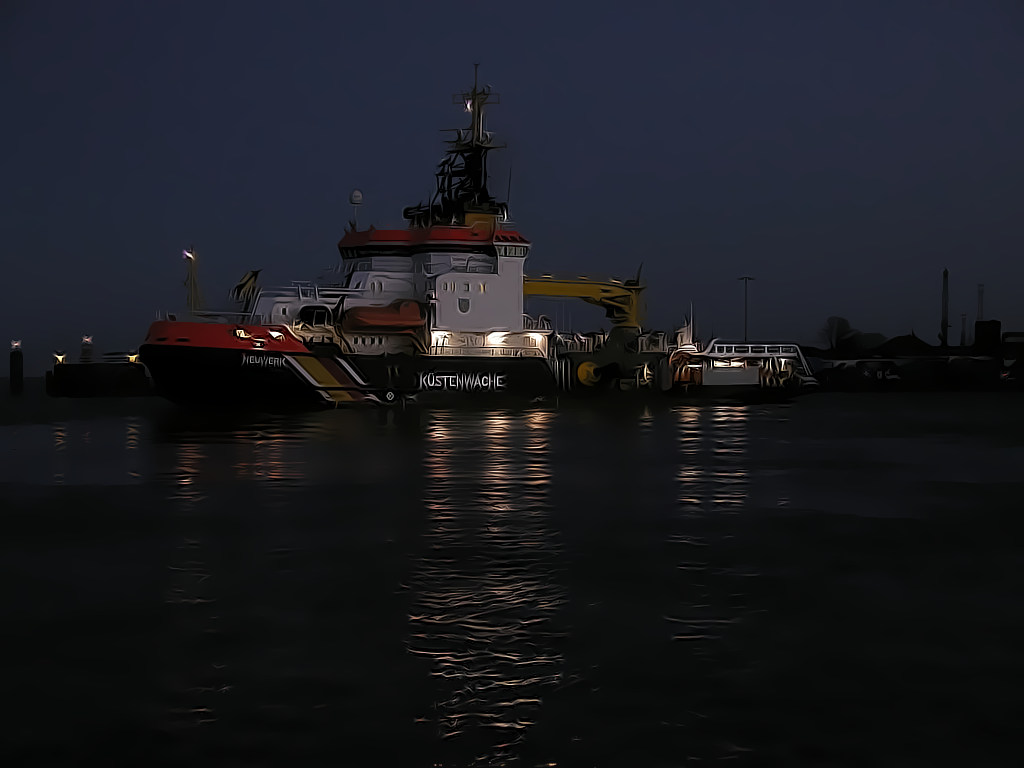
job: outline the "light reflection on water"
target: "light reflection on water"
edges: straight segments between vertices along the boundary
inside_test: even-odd
[[[552,412],[534,412],[526,414],[489,413],[472,422],[448,412],[429,413],[425,427],[425,504],[428,515],[423,555],[414,566],[410,586],[413,593],[408,642],[408,652],[431,660],[436,696],[433,712],[423,714],[441,739],[464,740],[477,756],[474,764],[507,764],[542,710],[544,693],[562,678],[563,656],[554,648],[558,635],[553,626],[556,613],[566,598],[557,578],[560,547],[549,522],[550,457],[547,450]]]
[[[63,485],[65,477],[65,469],[66,463],[64,453],[67,447],[67,425],[61,422],[54,424],[52,428],[53,440],[53,447],[54,451],[53,456],[54,467],[53,472],[53,482],[57,485]]]
[[[747,601],[745,579],[755,574],[745,573],[731,563],[723,567],[716,559],[716,553],[731,535],[728,531],[734,516],[741,514],[748,503],[750,423],[749,405],[719,405],[711,407],[680,406],[674,409],[678,431],[678,510],[676,530],[669,540],[678,549],[679,601],[673,611],[664,617],[682,654],[701,660],[699,667],[707,670],[722,666],[723,636],[731,626],[742,621]],[[679,727],[692,732],[708,726],[709,712],[689,710]],[[723,759],[723,755],[693,746],[686,757],[697,760]]]
[[[297,446],[283,434],[278,432],[262,433],[251,442],[239,442],[237,452],[239,457],[233,468],[236,478],[240,480],[252,480],[272,487],[277,484],[296,485],[303,481],[305,474],[302,459],[294,454],[300,454],[301,445]]]
[[[168,657],[163,669],[166,678],[167,700],[163,728],[172,732],[215,723],[224,694],[231,690],[224,677],[226,665],[211,654],[210,647],[219,633],[219,609],[206,522],[203,518],[201,504],[206,498],[199,482],[209,456],[202,445],[183,443],[176,446],[176,462],[167,479],[170,483],[168,498],[172,504],[173,526],[177,533],[177,541],[168,565],[165,586],[165,602],[168,607],[164,636],[173,639],[174,647],[167,649]]]

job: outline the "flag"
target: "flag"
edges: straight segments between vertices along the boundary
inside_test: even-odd
[[[233,300],[246,303],[256,294],[256,289],[257,277],[262,270],[250,270],[244,275],[236,286],[231,291],[230,296]]]

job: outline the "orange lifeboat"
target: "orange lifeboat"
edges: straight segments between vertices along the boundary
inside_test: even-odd
[[[426,325],[426,315],[421,304],[412,300],[401,300],[384,307],[365,306],[352,308],[346,311],[342,318],[342,331],[398,331],[418,329]]]

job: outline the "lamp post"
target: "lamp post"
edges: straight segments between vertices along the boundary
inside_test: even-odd
[[[197,262],[194,248],[183,249],[182,256],[188,263],[188,269],[184,285],[187,289],[187,304],[190,316],[193,317],[196,311],[200,310],[202,304],[197,273]]]
[[[748,276],[743,276],[737,279],[744,281],[744,335],[743,339],[745,343],[748,340],[747,335],[748,303],[748,282],[755,279],[755,278]]]

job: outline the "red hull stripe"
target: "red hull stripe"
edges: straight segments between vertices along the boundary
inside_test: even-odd
[[[382,230],[370,229],[365,231],[347,232],[338,244],[340,248],[363,246],[374,243],[386,243],[390,245],[414,245],[456,243],[511,243],[528,245],[529,241],[517,232],[509,230],[498,230],[491,234],[486,227],[454,227],[434,226],[423,229],[395,230]]]
[[[221,349],[230,349],[248,352],[308,353],[308,349],[285,325],[257,325],[191,322],[185,321],[157,321],[151,325],[144,343],[149,345],[182,346]]]

